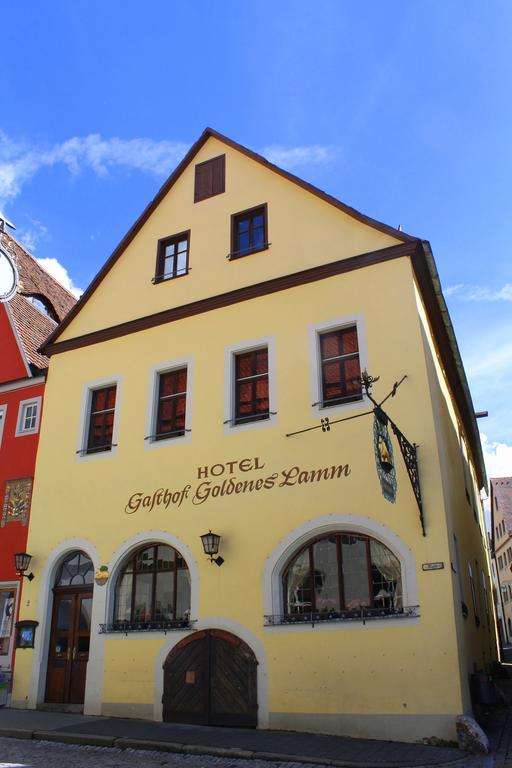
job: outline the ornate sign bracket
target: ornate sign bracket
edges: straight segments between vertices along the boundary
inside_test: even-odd
[[[389,421],[393,431],[398,441],[411,484],[416,500],[418,507],[423,536],[426,536],[425,524],[423,511],[418,469],[417,454],[417,444],[411,444],[390,418]]]
[[[410,443],[398,427],[382,408],[382,404],[390,397],[394,397],[398,388],[405,378],[405,376],[398,382],[395,383],[391,391],[384,400],[379,403],[372,397],[371,388],[373,384],[379,377],[372,377],[364,370],[361,380],[362,385],[368,398],[374,405],[374,412],[377,414],[383,414],[391,426],[392,430],[398,441],[404,462],[418,507],[423,536],[426,536],[425,524],[423,511],[417,459],[417,445]]]
[[[399,445],[419,511],[420,523],[422,528],[423,536],[426,536],[425,522],[423,510],[417,458],[417,444],[409,442],[403,433],[383,409],[382,405],[390,398],[395,397],[398,389],[405,379],[406,375],[394,384],[391,390],[385,398],[379,402],[374,399],[371,393],[372,386],[381,377],[373,377],[364,370],[361,377],[361,384],[368,399],[375,406],[370,410],[366,411],[344,418],[333,420],[328,417],[322,417],[320,425],[288,433],[285,437],[289,437],[320,429],[324,433],[329,432],[332,426],[339,423],[369,415],[373,415],[382,421],[389,422]]]

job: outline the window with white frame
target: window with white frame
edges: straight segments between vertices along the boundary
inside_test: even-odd
[[[38,397],[21,401],[19,405],[18,418],[16,432],[16,436],[28,435],[37,433],[39,431],[39,427],[41,411],[41,407],[42,397]]]
[[[83,391],[81,408],[80,427],[76,454],[79,460],[102,456],[112,455],[117,447],[118,418],[119,414],[119,401],[121,385],[121,379],[118,377],[99,380],[86,384]]]
[[[0,446],[1,448],[3,432],[5,424],[6,418],[7,408],[7,404],[4,404],[0,405]]]
[[[193,361],[191,357],[157,365],[152,368],[150,373],[148,407],[146,418],[146,432],[145,443],[147,447],[152,447],[158,444],[168,444],[168,441],[181,442],[189,437],[191,430],[191,392],[193,373]]]
[[[367,366],[367,354],[362,315],[355,315],[315,325],[310,327],[310,358],[313,407],[317,413],[326,408],[353,407],[365,402],[361,382],[361,373]]]
[[[227,381],[225,407],[225,419],[224,424],[229,428],[251,428],[273,420],[276,415],[275,398],[275,383],[274,344],[273,339],[262,339],[246,345],[226,348],[226,375]]]

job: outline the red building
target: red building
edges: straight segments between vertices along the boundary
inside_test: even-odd
[[[6,672],[12,672],[14,667],[14,626],[19,610],[23,578],[15,572],[14,555],[26,551],[30,505],[48,359],[38,352],[38,348],[75,303],[76,298],[46,272],[14,238],[4,231],[4,222],[0,219],[0,275],[4,288],[0,287],[0,673],[0,704],[8,691]],[[12,278],[15,290],[4,289]]]

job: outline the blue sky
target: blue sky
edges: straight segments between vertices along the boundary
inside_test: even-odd
[[[407,2],[372,0],[356,3],[339,0],[264,0],[252,5],[233,0],[155,1],[54,0],[45,4],[30,0],[2,9],[3,108],[0,120],[0,207],[17,226],[19,236],[49,267],[64,267],[76,287],[84,288],[196,137],[207,124],[263,154],[367,214],[431,241],[477,409],[489,409],[490,417],[480,423],[490,474],[512,474],[512,426],[510,416],[512,361],[512,311],[511,239],[512,119],[512,5],[508,0]]]

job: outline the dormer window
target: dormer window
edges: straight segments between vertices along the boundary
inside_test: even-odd
[[[156,273],[153,282],[157,283],[185,275],[189,272],[188,260],[189,254],[190,231],[188,231],[159,240],[158,245],[157,254]]]

